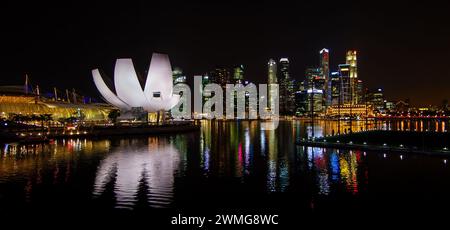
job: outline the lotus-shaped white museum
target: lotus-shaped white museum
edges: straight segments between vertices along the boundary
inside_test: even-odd
[[[175,106],[180,100],[180,95],[173,95],[173,88],[172,71],[169,57],[165,54],[153,53],[144,88],[142,88],[137,76],[133,63],[131,59],[117,59],[114,72],[114,83],[116,94],[106,85],[100,73],[99,69],[92,70],[93,80],[98,90],[106,101],[124,111],[128,111],[132,109],[141,107],[147,112],[155,112],[163,110],[169,110]]]

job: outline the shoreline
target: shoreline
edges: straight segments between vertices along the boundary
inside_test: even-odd
[[[3,133],[0,137],[0,143],[16,142],[27,143],[34,143],[47,142],[52,139],[72,138],[89,137],[119,136],[144,135],[153,135],[172,134],[190,132],[195,132],[200,130],[200,125],[192,124],[183,124],[181,125],[165,125],[137,127],[128,127],[124,126],[120,127],[98,127],[90,129],[85,129],[77,131],[66,131],[62,133],[52,133],[45,135],[33,135],[25,136],[17,135],[17,133]]]

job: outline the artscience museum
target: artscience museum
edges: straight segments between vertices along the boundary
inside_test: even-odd
[[[92,71],[93,79],[96,86],[105,101],[120,109],[122,113],[127,114],[134,110],[140,110],[147,113],[154,113],[171,110],[180,100],[180,95],[173,95],[173,89],[172,70],[168,54],[153,53],[147,76],[146,76],[144,88],[143,89],[131,59],[117,59],[114,71],[114,86],[115,92],[106,84],[98,68]]]

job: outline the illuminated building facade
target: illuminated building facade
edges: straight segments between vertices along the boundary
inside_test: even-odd
[[[211,82],[214,83],[219,84],[224,90],[226,86],[226,84],[230,83],[231,79],[231,75],[228,69],[223,67],[217,67],[212,71],[211,71],[209,75],[210,79]]]
[[[340,103],[339,101],[341,86],[340,76],[339,72],[333,72],[330,74],[331,88],[331,105],[337,105]]]
[[[15,114],[28,115],[37,115],[50,114],[52,119],[56,120],[73,117],[81,119],[85,121],[103,121],[108,120],[108,113],[115,108],[106,104],[95,103],[87,104],[78,104],[52,100],[42,96],[38,97],[36,95],[26,94],[16,94],[14,95],[1,93],[0,98],[0,117],[7,118]]]
[[[306,92],[307,97],[306,95],[307,100],[306,107],[307,114],[311,115],[311,113],[315,115],[320,114],[322,113],[324,108],[323,103],[323,90],[319,89],[307,89]]]
[[[341,105],[344,104],[353,104],[353,99],[352,101],[353,96],[352,85],[352,81],[350,77],[350,65],[348,64],[341,64],[337,67],[339,67],[339,75],[341,83],[340,97],[340,101]]]
[[[324,48],[319,52],[320,54],[320,65],[322,76],[324,80],[324,86],[323,90],[324,92],[324,96],[325,106],[327,106],[331,105],[331,81],[330,77],[329,60],[329,50],[325,48]]]
[[[271,99],[272,92],[275,90],[269,85],[272,84],[278,84],[277,73],[277,64],[275,60],[271,59],[270,59],[268,63],[268,104],[268,108],[271,108],[274,103],[274,99],[272,97]]]
[[[350,103],[352,104],[356,104],[361,103],[358,101],[357,86],[358,82],[357,65],[357,52],[354,50],[349,50],[346,55],[346,64],[348,65],[349,71],[348,76],[349,74],[350,82],[350,91],[351,99]]]
[[[244,67],[243,65],[239,65],[235,67],[234,66],[233,73],[233,79],[235,84],[242,84],[244,80]]]
[[[373,109],[372,105],[367,105],[363,104],[357,105],[352,105],[349,104],[345,105],[340,105],[342,106],[337,105],[329,106],[326,111],[326,115],[332,117],[350,116],[354,117],[358,117],[373,116]]]
[[[380,88],[377,89],[369,94],[369,98],[370,104],[372,104],[374,108],[375,109],[379,111],[383,111],[385,106],[384,103],[385,98],[384,100],[383,90]]]
[[[295,102],[294,85],[294,81],[290,78],[289,62],[288,58],[281,58],[279,62],[280,70],[280,88],[279,86],[280,94],[280,114],[285,115],[293,115],[295,107],[294,100]]]
[[[186,79],[187,80],[185,75],[183,75],[183,73],[182,69],[181,69],[177,67],[176,66],[172,72],[173,79],[173,83],[174,85],[180,83],[186,83]]]
[[[180,95],[173,95],[173,82],[172,71],[168,55],[156,53],[153,53],[145,84],[143,91],[139,81],[131,59],[117,59],[114,74],[114,82],[116,94],[111,91],[104,81],[98,69],[92,70],[93,78],[95,84],[100,93],[107,102],[119,108],[123,111],[140,110],[147,112],[156,112],[169,110],[179,102]]]
[[[363,81],[358,79],[356,82],[356,100],[358,104],[362,104],[365,103],[365,96],[367,96],[364,88]]]

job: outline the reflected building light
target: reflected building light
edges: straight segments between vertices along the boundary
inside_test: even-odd
[[[250,171],[250,160],[251,156],[250,147],[251,143],[250,136],[249,128],[248,127],[245,131],[244,135],[245,139],[245,170],[245,174],[248,174]]]
[[[345,182],[347,190],[351,191],[354,195],[358,193],[358,184],[357,175],[358,165],[356,157],[356,155],[348,155],[342,154],[339,161],[341,172],[341,177],[344,182]]]
[[[203,170],[207,173],[209,173],[210,167],[210,150],[207,146],[204,151],[204,157],[203,166]]]
[[[243,156],[242,143],[239,143],[238,146],[238,153],[236,165],[236,175],[237,177],[242,178],[243,171],[244,167],[243,166],[244,162],[243,161]]]
[[[330,159],[331,175],[331,179],[333,183],[337,183],[339,180],[340,171],[339,162],[339,158],[337,154],[337,153],[332,152],[330,155]]]
[[[265,156],[266,148],[265,150],[266,144],[265,131],[261,130],[260,137],[260,141],[261,155]]]
[[[269,131],[268,144],[268,162],[267,183],[267,187],[269,192],[273,192],[277,191],[277,178],[278,174],[277,171],[278,153],[277,138],[275,133],[273,129]]]
[[[279,192],[285,192],[286,189],[289,185],[289,167],[288,163],[285,158],[284,161],[283,159],[280,163],[279,169],[280,167],[280,172],[278,178],[280,182],[280,186]]]
[[[148,202],[151,207],[168,207],[172,201],[173,193],[174,174],[178,170],[179,162],[179,153],[173,145],[166,143],[157,143],[157,146],[153,148],[145,148],[137,149],[132,152],[127,151],[123,148],[113,149],[111,153],[101,162],[96,174],[96,176],[93,193],[95,197],[101,196],[105,191],[110,183],[113,183],[114,190],[117,208],[133,209],[134,205],[138,198],[137,194],[140,189],[146,189],[146,191],[140,191],[148,195]],[[147,186],[141,186],[143,182]]]

